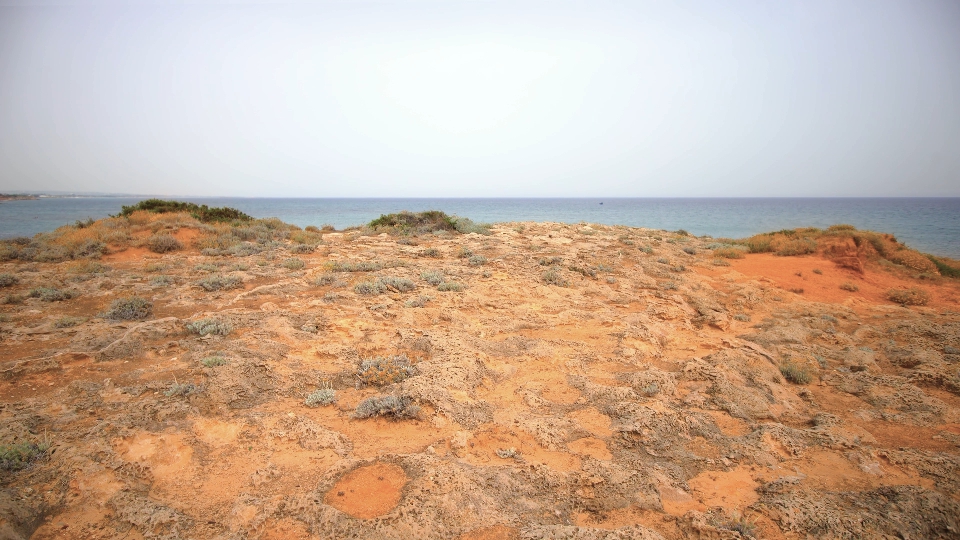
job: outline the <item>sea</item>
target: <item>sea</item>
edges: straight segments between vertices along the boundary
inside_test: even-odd
[[[384,214],[402,211],[438,210],[484,223],[523,221],[625,225],[674,231],[681,229],[698,236],[741,238],[767,231],[800,227],[823,227],[843,223],[866,229],[891,233],[911,247],[927,253],[960,259],[960,198],[449,198],[339,198],[188,198],[176,199],[212,206],[231,206],[255,217],[275,217],[302,227],[332,225],[338,229],[366,223]],[[89,218],[97,219],[118,213],[123,205],[131,205],[147,197],[50,197],[31,200],[0,201],[0,238],[29,236]]]

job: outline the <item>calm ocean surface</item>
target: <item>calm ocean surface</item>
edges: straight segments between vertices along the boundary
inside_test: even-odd
[[[235,207],[255,217],[274,217],[301,226],[330,224],[338,228],[366,223],[384,213],[437,209],[481,222],[526,221],[581,222],[629,225],[671,230],[685,229],[693,234],[739,238],[766,231],[805,226],[824,227],[838,223],[848,223],[860,228],[892,233],[900,240],[921,251],[960,259],[960,198],[866,198],[820,199],[816,198],[762,199],[476,199],[287,199],[265,198],[180,198],[201,204]],[[142,198],[61,198],[0,202],[0,237],[29,236],[81,219],[102,217],[119,212],[121,206],[135,203]]]

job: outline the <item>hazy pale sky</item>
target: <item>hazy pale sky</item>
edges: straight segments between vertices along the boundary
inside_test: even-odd
[[[0,0],[0,192],[50,189],[168,195],[363,197],[625,196],[960,196],[960,2],[911,0],[632,2],[433,1],[289,3],[267,2],[53,2]]]

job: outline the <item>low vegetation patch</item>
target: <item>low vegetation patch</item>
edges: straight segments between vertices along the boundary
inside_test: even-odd
[[[542,275],[542,280],[545,284],[558,286],[561,287],[566,287],[569,285],[569,281],[564,277],[558,267],[554,266],[547,270]]]
[[[779,368],[781,373],[786,380],[794,384],[805,385],[812,381],[812,375],[809,369],[804,366],[798,364],[791,361],[785,361]]]
[[[440,230],[451,231],[456,231],[456,223],[454,219],[441,211],[432,210],[420,212],[414,212],[404,211],[397,213],[382,215],[369,223],[369,227],[375,230],[387,229],[391,232],[405,234],[422,234]]]
[[[301,269],[305,267],[305,263],[302,259],[296,258],[288,258],[280,264],[285,268],[291,270],[297,270]]]
[[[850,282],[843,282],[839,287],[840,289],[845,290],[851,292],[855,292],[859,291],[859,286]]]
[[[21,442],[17,443],[0,445],[0,470],[13,471],[23,470],[33,463],[40,460],[46,454],[51,446],[46,443]]]
[[[237,222],[252,221],[252,217],[235,208],[225,207],[209,207],[205,205],[198,205],[194,203],[171,200],[165,200],[153,198],[141,201],[133,205],[121,207],[121,212],[115,217],[128,217],[138,211],[145,211],[153,213],[187,213],[202,223],[219,222]]]
[[[53,325],[54,327],[59,329],[66,328],[70,328],[81,324],[87,320],[83,317],[63,316],[56,320]]]
[[[408,292],[416,289],[416,286],[411,280],[404,278],[385,276],[387,277],[380,277],[373,281],[362,282],[355,285],[354,290],[357,294],[366,295],[375,295],[382,294],[389,291],[400,293]]]
[[[17,284],[20,281],[17,277],[9,273],[0,273],[0,288],[10,287]]]
[[[149,250],[155,253],[166,253],[183,249],[183,244],[176,238],[169,234],[154,234],[147,239],[146,244]]]
[[[745,257],[744,250],[739,248],[733,247],[724,247],[713,250],[714,256],[718,258],[727,259],[742,259]]]
[[[197,285],[207,291],[214,291],[234,289],[242,286],[242,280],[239,276],[225,275],[213,275],[202,279],[197,282]]]
[[[926,305],[929,300],[929,296],[927,292],[918,288],[910,288],[906,289],[890,289],[887,293],[887,298],[894,302],[905,306],[909,305],[914,306],[919,306]]]
[[[211,368],[221,366],[227,364],[227,360],[221,356],[216,355],[214,356],[207,357],[201,360],[201,364],[205,367]]]
[[[359,382],[364,385],[383,386],[400,382],[414,375],[416,371],[405,354],[390,357],[366,359],[361,361],[357,374]]]
[[[164,395],[168,397],[178,397],[187,396],[201,391],[201,387],[192,383],[180,383],[176,382],[171,385],[169,389],[164,392]]]
[[[458,282],[445,281],[437,286],[437,290],[443,292],[460,292],[466,289],[466,286]]]
[[[355,418],[361,419],[379,416],[389,416],[397,419],[414,418],[418,416],[420,409],[419,405],[415,405],[412,398],[405,396],[383,395],[385,396],[373,396],[363,400],[358,405],[354,413]]]
[[[336,402],[336,391],[331,387],[323,387],[309,394],[304,400],[304,404],[309,407],[327,406]]]
[[[113,320],[139,320],[147,318],[152,313],[152,303],[143,298],[136,296],[114,300],[111,304],[109,309],[102,315],[106,318]]]
[[[61,301],[70,299],[78,295],[75,292],[51,287],[39,287],[31,290],[28,296],[32,298],[37,298],[43,301],[48,302]]]
[[[232,330],[231,324],[212,318],[205,318],[186,324],[186,329],[190,332],[201,336],[212,335],[228,335]]]

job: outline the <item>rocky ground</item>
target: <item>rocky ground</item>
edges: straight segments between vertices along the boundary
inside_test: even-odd
[[[494,225],[489,235],[448,233],[412,236],[329,231],[312,252],[291,253],[288,241],[254,253],[219,254],[191,247],[199,231],[186,225],[172,231],[184,248],[157,255],[142,247],[108,250],[98,261],[0,262],[6,304],[0,306],[0,439],[8,455],[0,474],[0,538],[506,538],[543,539],[814,538],[959,538],[960,532],[960,289],[957,281],[864,260],[859,267],[815,253],[792,258],[766,253],[717,260],[715,240],[656,230],[578,224],[510,223]],[[150,301],[145,312],[128,319],[110,312],[113,301],[133,296]],[[903,306],[887,299],[890,288],[926,292],[926,306]]]

